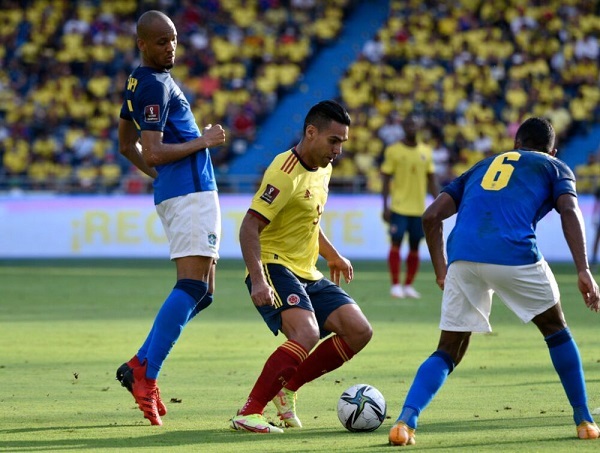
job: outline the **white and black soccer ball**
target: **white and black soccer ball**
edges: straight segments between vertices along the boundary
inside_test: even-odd
[[[380,427],[385,419],[387,410],[387,404],[382,394],[375,387],[365,384],[357,384],[352,386],[343,392],[338,402],[337,411],[339,420],[345,428],[352,432],[368,432],[373,431]]]

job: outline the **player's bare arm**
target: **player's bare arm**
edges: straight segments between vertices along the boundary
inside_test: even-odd
[[[190,141],[184,143],[170,144],[163,143],[163,133],[159,131],[142,131],[141,135],[142,155],[147,165],[151,167],[162,165],[177,161],[206,148],[217,146],[225,142],[225,133],[221,125],[218,124],[213,126],[209,125],[204,129],[202,136]]]
[[[428,193],[430,193],[435,199],[439,194],[440,190],[439,183],[438,179],[435,173],[428,173],[427,176],[427,181]]]
[[[243,258],[247,267],[252,284],[251,298],[256,307],[274,305],[274,293],[272,287],[268,285],[264,274],[262,261],[260,257],[261,252],[260,239],[260,234],[267,224],[265,221],[248,212],[243,219],[240,229],[239,237]]]
[[[560,214],[562,227],[564,235],[571,252],[578,275],[578,287],[584,299],[586,306],[594,311],[599,311],[600,307],[600,299],[599,288],[590,271],[587,258],[585,236],[584,231],[584,223],[581,211],[577,203],[577,199],[572,194],[563,194],[557,199],[556,208]]]
[[[141,151],[141,146],[138,133],[133,122],[120,118],[118,126],[119,146],[119,152],[141,171],[152,178],[156,178],[158,174],[155,169],[147,165],[142,156]]]
[[[445,254],[443,231],[443,221],[456,213],[456,206],[452,197],[445,193],[441,193],[425,211],[422,218],[424,232],[426,241],[430,254],[436,277],[436,282],[441,289],[444,289],[444,282],[447,270],[447,258]]]
[[[389,201],[389,197],[391,181],[391,175],[386,174],[382,172],[382,191],[383,207],[383,211],[382,216],[384,221],[389,223],[391,217],[391,213],[388,202]]]
[[[351,262],[340,254],[339,253],[320,228],[319,233],[319,253],[323,258],[327,260],[327,263],[330,270],[330,280],[339,286],[341,277],[342,274],[347,284],[353,280],[353,268]]]

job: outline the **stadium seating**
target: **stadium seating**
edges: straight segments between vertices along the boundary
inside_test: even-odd
[[[380,191],[378,167],[386,141],[402,135],[398,120],[411,111],[421,119],[422,137],[436,149],[437,170],[445,183],[482,157],[511,147],[517,125],[528,115],[548,116],[555,126],[561,144],[590,131],[600,118],[599,49],[600,18],[595,2],[515,0],[440,2],[423,2],[416,0],[390,0],[389,19],[374,37],[365,40],[361,54],[339,81],[339,97],[353,115],[352,138],[345,147],[346,155],[335,164],[337,181],[351,181],[352,190]],[[64,2],[56,0],[5,1],[0,12],[0,191],[13,188],[62,192],[149,192],[150,182],[118,155],[116,127],[126,75],[139,63],[134,37],[136,16],[159,3],[130,0],[115,2]],[[221,122],[228,132],[228,144],[211,152],[220,177],[227,177],[229,163],[248,150],[261,124],[285,94],[295,89],[316,53],[336,39],[344,25],[345,15],[358,0],[203,0],[192,2],[180,0],[161,3],[179,30],[178,62],[172,74],[181,81],[200,125]],[[594,191],[596,163],[578,167],[581,191]]]
[[[324,3],[311,0],[227,0],[175,1],[159,3],[124,0],[117,2],[66,2],[55,0],[34,0],[23,2],[6,0],[0,11],[0,100],[0,190],[20,189],[65,192],[147,192],[150,182],[118,155],[116,130],[124,83],[129,73],[139,62],[135,41],[135,18],[144,10],[161,7],[172,18],[178,29],[178,62],[171,72],[182,84],[200,125],[220,123],[227,129],[228,141],[225,146],[211,151],[218,169],[226,173],[227,162],[237,154],[245,152],[258,124],[272,109],[281,95],[294,87],[316,49],[335,38],[341,28],[345,9],[351,0],[335,0]]]
[[[512,147],[515,129],[524,117],[535,115],[549,117],[555,126],[560,145],[575,135],[587,132],[600,119],[598,74],[600,17],[591,2],[561,1],[510,1],[494,2],[460,1],[451,6],[446,2],[435,2],[425,7],[418,1],[392,0],[388,21],[375,38],[365,43],[361,58],[354,63],[340,82],[340,96],[356,119],[353,137],[347,148],[354,155],[355,166],[340,161],[340,173],[368,178],[367,187],[378,189],[379,175],[365,162],[376,162],[386,145],[380,137],[396,116],[415,112],[422,121],[422,137],[438,149],[442,146],[450,150],[451,174],[456,176],[483,157]],[[581,183],[580,190],[591,191],[595,183]],[[598,173],[593,166],[587,173]]]

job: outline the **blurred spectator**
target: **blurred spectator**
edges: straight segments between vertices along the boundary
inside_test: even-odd
[[[380,127],[377,133],[377,135],[383,142],[385,146],[389,145],[396,142],[401,141],[404,137],[404,131],[401,124],[401,120],[399,116],[396,112],[393,112],[387,116],[385,124]]]
[[[121,172],[121,167],[117,162],[114,154],[108,152],[100,162],[98,175],[100,186],[110,193],[114,191],[120,186]]]
[[[492,147],[492,139],[481,130],[480,129],[478,137],[473,141],[473,149],[482,155],[482,158],[491,155]]]
[[[314,53],[338,37],[346,13],[356,0],[273,0],[247,1],[186,0],[101,2],[30,0],[25,3],[6,0],[0,12],[0,189],[10,183],[43,190],[68,190],[69,184],[77,186],[77,168],[91,151],[97,165],[114,146],[116,125],[123,87],[129,71],[139,64],[134,34],[137,13],[157,5],[174,18],[179,30],[178,64],[173,74],[181,83],[199,121],[225,124],[238,136],[216,152],[225,173],[228,161],[247,149],[261,123],[287,91],[296,88]],[[403,138],[397,123],[413,110],[442,132],[441,140],[450,152],[450,165],[467,165],[477,158],[477,149],[502,150],[523,117],[535,115],[551,118],[560,142],[588,132],[592,125],[600,123],[600,58],[598,2],[549,1],[497,2],[419,2],[411,0],[391,0],[388,20],[372,39],[367,39],[339,84],[341,101],[351,110],[354,131],[361,131],[361,137],[351,151],[357,179],[368,178],[364,186],[377,192],[378,180],[371,178],[383,146]],[[122,186],[113,190],[129,190],[138,176],[118,157],[116,162],[122,169]],[[138,190],[145,190],[145,179]],[[70,164],[71,174],[64,176]]]
[[[554,124],[559,143],[577,134],[587,133],[592,123],[600,122],[599,52],[597,39],[600,29],[595,2],[571,2],[567,5],[557,0],[550,0],[543,4],[537,1],[509,2],[501,9],[495,3],[465,2],[428,2],[425,9],[417,2],[397,0],[391,2],[388,22],[376,33],[379,44],[372,49],[383,49],[383,54],[374,53],[375,58],[366,58],[374,42],[365,43],[360,57],[348,69],[340,84],[341,99],[354,110],[369,109],[369,117],[363,124],[371,123],[373,118],[388,118],[383,125],[372,130],[372,138],[386,139],[388,131],[393,131],[389,119],[390,109],[403,117],[413,109],[441,131],[441,141],[448,148],[453,174],[459,174],[485,156],[511,147],[515,129],[525,116],[548,116]],[[391,83],[381,82],[374,69],[391,68],[393,73],[384,75]],[[362,118],[358,116],[352,127],[360,129]],[[373,102],[387,97],[389,103]]]
[[[367,40],[363,46],[362,50],[362,54],[372,63],[379,63],[383,58],[385,54],[385,48],[378,34],[374,38]]]
[[[22,179],[19,184],[41,190],[70,190],[92,192],[96,190],[144,191],[148,185],[119,157],[114,159],[116,123],[127,74],[140,63],[135,41],[135,18],[150,7],[159,8],[173,17],[180,32],[177,58],[181,63],[173,71],[200,122],[229,123],[235,138],[217,152],[225,161],[244,151],[254,138],[257,125],[274,107],[281,94],[295,87],[315,50],[335,38],[341,29],[346,10],[353,0],[339,0],[323,3],[310,0],[214,1],[171,0],[158,2],[127,0],[116,2],[71,2],[32,0],[25,3],[7,0],[0,11],[0,121],[11,136],[0,134],[0,187],[4,187],[3,178]],[[114,183],[120,169],[122,177],[118,187]],[[15,126],[24,132],[16,135]]]
[[[439,183],[442,187],[446,185],[454,179],[451,170],[450,162],[451,158],[451,154],[440,136],[433,137],[433,146],[432,153],[436,176]]]

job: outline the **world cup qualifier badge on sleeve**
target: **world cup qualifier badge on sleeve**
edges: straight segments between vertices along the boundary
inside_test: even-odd
[[[149,105],[144,107],[144,118],[145,122],[149,122],[150,123],[155,122],[159,122],[160,120],[160,106],[158,105]]]
[[[272,204],[273,202],[280,192],[280,190],[270,184],[267,184],[267,185],[264,192],[263,193],[260,197],[260,199],[268,203],[268,204]]]

